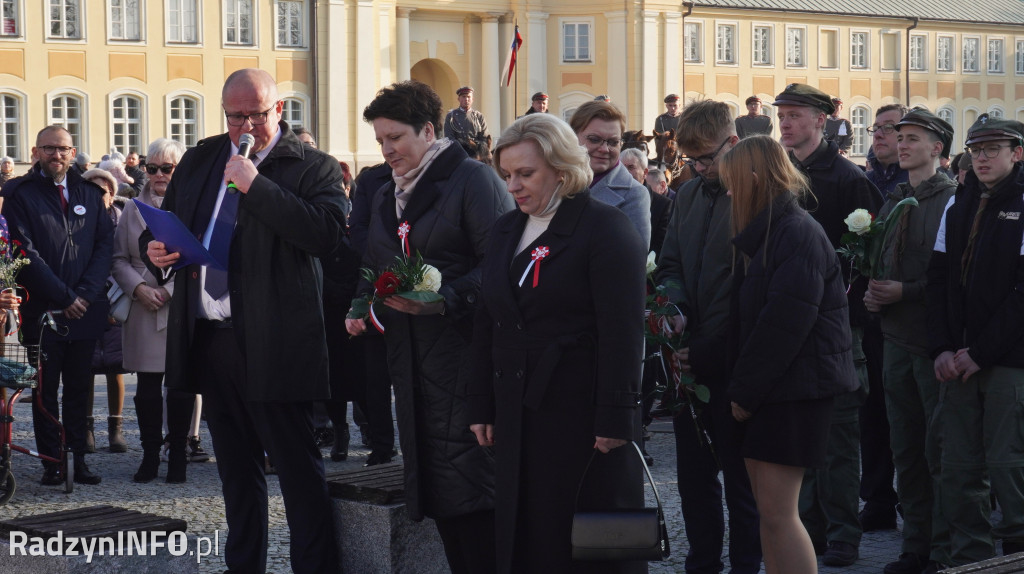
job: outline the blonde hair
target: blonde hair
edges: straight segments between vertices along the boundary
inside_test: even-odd
[[[742,139],[723,156],[719,169],[720,178],[723,184],[732,194],[732,227],[734,235],[739,234],[760,212],[769,207],[777,197],[785,195],[798,199],[809,192],[809,180],[791,162],[782,145],[768,135],[757,135]]]
[[[567,198],[589,187],[593,177],[586,151],[578,142],[578,138],[568,124],[554,116],[546,114],[532,114],[518,119],[501,134],[493,151],[493,167],[501,176],[500,160],[503,149],[525,142],[532,142],[537,145],[549,166],[560,174],[563,179],[555,191],[559,197]]]

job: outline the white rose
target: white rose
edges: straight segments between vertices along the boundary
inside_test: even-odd
[[[656,260],[656,256],[654,251],[650,251],[647,258],[646,267],[646,273],[649,275],[655,271],[657,267]]]
[[[873,217],[866,209],[855,209],[844,221],[848,227],[849,231],[861,235],[865,234],[870,228]]]
[[[424,273],[421,282],[414,287],[414,291],[427,292],[438,292],[441,285],[442,277],[440,272],[434,267],[428,264],[424,266]]]

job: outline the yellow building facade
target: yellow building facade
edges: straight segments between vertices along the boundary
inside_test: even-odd
[[[549,93],[550,111],[565,118],[582,103],[604,93],[627,114],[630,129],[651,129],[668,93],[727,101],[740,114],[747,95],[761,95],[770,114],[772,98],[791,82],[809,83],[842,98],[856,132],[854,155],[864,155],[869,141],[865,131],[879,106],[896,102],[927,106],[951,122],[958,132],[953,148],[961,147],[965,130],[981,112],[1024,120],[1024,4],[1016,0],[990,0],[979,6],[950,9],[944,0],[869,0],[827,8],[851,13],[821,13],[817,0],[775,0],[767,10],[759,0],[671,1],[337,0],[0,0],[0,153],[26,163],[35,133],[45,124],[62,123],[74,132],[77,146],[96,158],[111,149],[142,151],[150,140],[167,135],[188,143],[225,130],[219,92],[225,76],[242,67],[261,67],[276,76],[289,123],[312,128],[324,150],[359,167],[381,161],[371,127],[361,120],[362,110],[382,85],[411,78],[433,85],[448,108],[457,105],[455,89],[468,84],[476,89],[474,106],[485,114],[493,136],[527,110],[532,92]],[[499,86],[516,25],[524,39],[512,87]]]

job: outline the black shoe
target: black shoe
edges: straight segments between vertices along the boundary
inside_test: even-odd
[[[199,436],[193,436],[188,438],[188,461],[194,463],[200,463],[209,461],[210,455],[202,448]]]
[[[317,448],[323,448],[334,445],[335,439],[333,428],[324,427],[314,429],[314,437]]]
[[[863,532],[868,532],[884,530],[892,530],[897,528],[896,510],[894,506],[890,508],[880,509],[874,508],[870,510],[866,508],[860,512],[858,516]]]
[[[76,483],[91,485],[96,485],[100,484],[102,480],[100,476],[92,472],[86,464],[84,458],[84,454],[75,454],[73,481]]]
[[[942,564],[935,561],[930,561],[921,574],[936,574],[941,571],[947,569],[947,566]]]
[[[1024,552],[1024,540],[1017,538],[1015,539],[1004,539],[1002,542],[1002,556],[1008,556],[1022,552]]]
[[[921,574],[929,564],[928,557],[911,553],[902,553],[897,561],[887,564],[883,569],[884,574]]]
[[[386,463],[392,462],[392,456],[387,454],[383,454],[376,452],[372,452],[369,456],[366,463],[365,462],[364,467],[368,467]]]
[[[359,425],[360,433],[360,438],[362,446],[368,448],[372,448],[371,440],[370,429],[368,424]]]
[[[133,481],[137,483],[147,483],[157,478],[160,462],[159,453],[157,449],[149,448],[151,449],[144,449],[143,459],[137,471],[133,476]]]
[[[853,564],[858,560],[859,556],[858,548],[851,544],[839,541],[828,542],[828,548],[822,557],[822,561],[824,565],[836,567],[841,566],[848,566]]]
[[[47,466],[44,471],[44,473],[40,480],[40,484],[47,486],[55,486],[64,484],[64,478],[57,466]]]

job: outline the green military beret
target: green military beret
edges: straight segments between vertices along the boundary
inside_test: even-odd
[[[1024,145],[1024,124],[1018,121],[1000,118],[993,118],[986,114],[982,114],[974,124],[968,130],[966,145],[990,141],[1009,140],[1015,140],[1018,145]]]
[[[948,123],[929,111],[923,108],[915,107],[905,114],[895,126],[896,130],[899,131],[901,126],[912,125],[924,128],[937,134],[943,144],[943,155],[948,157],[948,152],[951,144],[954,132],[953,127]]]
[[[813,107],[828,114],[834,113],[835,107],[830,96],[814,87],[804,84],[793,83],[788,85],[776,98],[772,105],[793,105]]]

